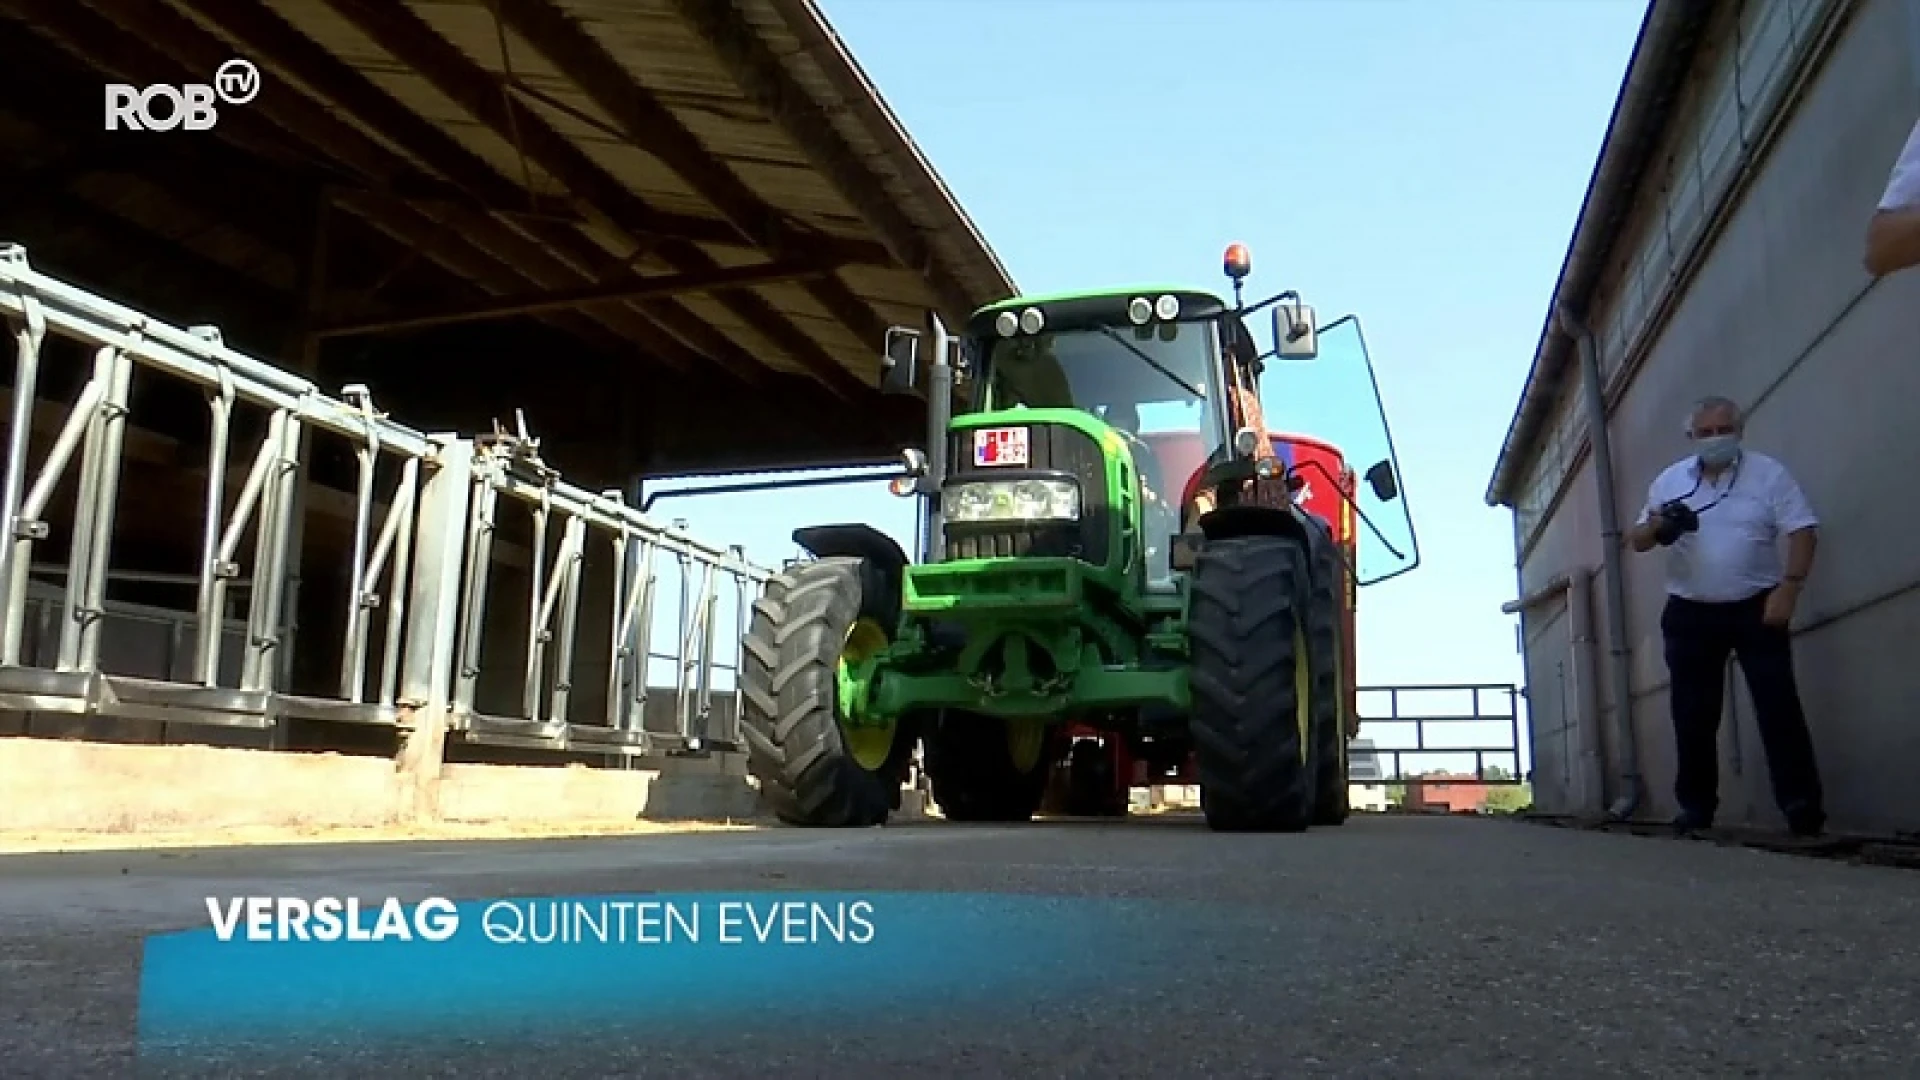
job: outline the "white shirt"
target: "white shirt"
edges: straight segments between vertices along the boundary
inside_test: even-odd
[[[1916,123],[1890,175],[1887,187],[1877,209],[1884,211],[1920,208],[1920,121]]]
[[[1679,498],[1698,511],[1699,529],[1680,538],[1668,549],[1667,593],[1699,602],[1732,602],[1747,599],[1779,584],[1784,573],[1778,543],[1782,536],[1818,525],[1818,520],[1796,481],[1779,460],[1745,449],[1736,464],[1710,480],[1702,477],[1697,459],[1690,456],[1668,467],[1651,484],[1638,524],[1647,523],[1659,506]]]

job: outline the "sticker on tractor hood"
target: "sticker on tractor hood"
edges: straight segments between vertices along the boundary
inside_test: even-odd
[[[1029,464],[1028,429],[1023,427],[1008,428],[991,428],[976,430],[973,437],[973,460],[976,467],[1024,466]]]

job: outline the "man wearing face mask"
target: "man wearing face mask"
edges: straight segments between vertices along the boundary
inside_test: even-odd
[[[1815,553],[1818,521],[1796,481],[1779,460],[1741,447],[1742,419],[1734,402],[1714,396],[1696,404],[1685,428],[1695,453],[1664,470],[1650,486],[1646,506],[1626,538],[1636,553],[1668,548],[1667,601],[1661,620],[1670,680],[1670,704],[1676,740],[1676,796],[1681,812],[1674,825],[1684,831],[1711,828],[1718,803],[1718,731],[1721,720],[1726,659],[1736,655],[1752,696],[1775,798],[1795,835],[1819,835],[1825,822],[1821,783],[1795,679],[1788,626]],[[1788,549],[1784,573],[1777,546],[1785,535]]]

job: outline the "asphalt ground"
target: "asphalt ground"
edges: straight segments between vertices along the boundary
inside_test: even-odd
[[[1300,836],[1214,835],[1189,816],[1113,821],[974,827],[931,821],[847,833],[788,830],[584,839],[27,855],[0,858],[0,1075],[7,1078],[160,1075],[828,1077],[1920,1077],[1920,874],[1678,840],[1568,831],[1497,820],[1372,816]],[[601,1021],[563,1036],[512,1036],[441,1023],[396,1043],[323,1026],[267,1057],[142,1053],[136,1026],[143,937],[207,924],[206,896],[235,894],[490,897],[827,889],[884,896],[895,890],[1054,896],[1093,978],[1029,986],[1020,956],[995,957],[984,937],[930,943],[931,966],[969,959],[992,993],[961,998],[897,972],[869,1006],[836,1012],[789,1007],[818,996],[792,952],[776,973],[732,979],[725,1023],[682,1026]],[[1124,900],[1134,922],[1100,922],[1091,913]],[[568,1004],[527,998],[533,1016],[563,1015]]]

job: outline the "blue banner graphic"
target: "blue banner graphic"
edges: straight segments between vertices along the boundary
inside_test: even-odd
[[[545,1037],[613,1031],[631,1035],[658,1025],[681,1033],[706,1024],[738,1030],[774,1016],[782,1023],[861,1015],[898,1019],[986,1010],[1029,1011],[1045,1002],[1078,997],[1114,980],[1132,981],[1179,944],[1181,919],[1160,904],[1044,896],[884,892],[836,893],[659,894],[380,904],[262,898],[209,901],[212,928],[152,937],[146,942],[141,975],[139,1030],[143,1053],[340,1040],[376,1042],[426,1030],[447,1037]]]

